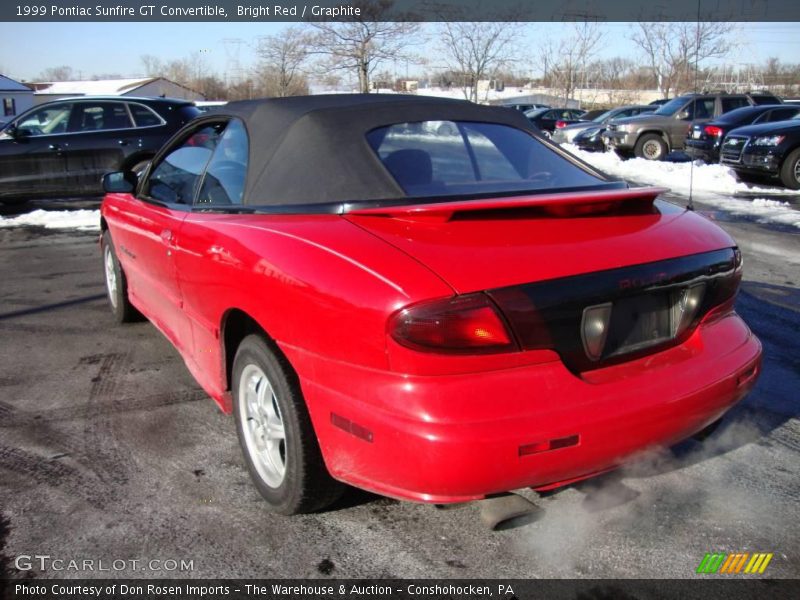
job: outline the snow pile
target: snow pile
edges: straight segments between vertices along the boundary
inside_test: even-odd
[[[733,199],[729,200],[721,207],[732,213],[746,215],[755,217],[758,222],[765,223],[778,223],[795,227],[800,228],[800,211],[794,208],[787,202],[783,202],[761,198],[756,198],[751,201]]]
[[[800,212],[787,202],[761,198],[749,199],[760,194],[772,197],[778,196],[797,197],[798,192],[782,188],[749,186],[737,180],[732,169],[719,164],[684,163],[650,161],[638,158],[623,160],[614,152],[596,153],[582,151],[573,145],[565,144],[564,148],[590,164],[607,173],[635,183],[667,187],[675,194],[688,197],[690,186],[694,197],[699,201],[734,214],[745,215],[764,223],[773,223],[800,227]]]
[[[48,211],[39,209],[34,211],[14,217],[0,217],[0,227],[38,226],[50,229],[70,229],[82,231],[100,231],[100,210]]]

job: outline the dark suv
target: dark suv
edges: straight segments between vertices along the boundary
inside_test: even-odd
[[[694,124],[690,129],[685,142],[685,153],[693,159],[700,159],[707,162],[718,162],[720,157],[720,148],[725,137],[731,130],[753,124],[768,123],[790,119],[800,113],[800,105],[781,104],[777,105],[767,105],[749,106],[734,110],[708,122]]]
[[[741,107],[762,104],[780,104],[780,100],[771,94],[745,94],[705,93],[703,94],[688,94],[677,97],[658,108],[655,112],[625,119],[620,119],[610,125],[606,134],[610,145],[619,153],[624,155],[633,153],[637,157],[653,160],[663,160],[670,151],[683,149],[685,139],[692,124],[706,122],[718,116]]]
[[[87,196],[102,193],[101,176],[108,172],[122,170],[138,171],[147,163],[166,140],[200,112],[190,101],[155,98],[82,97],[50,102],[35,106],[4,126],[0,132],[0,202],[11,203],[35,198],[59,196],[64,197]]]
[[[720,163],[734,169],[740,178],[745,179],[764,176],[780,178],[781,182],[790,189],[800,189],[800,116],[796,116],[791,119],[777,122],[752,125],[735,129],[726,136],[721,148]]]

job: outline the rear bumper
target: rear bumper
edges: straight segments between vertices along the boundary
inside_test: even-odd
[[[545,489],[612,468],[648,447],[674,445],[718,419],[753,387],[760,370],[761,345],[738,316],[733,314],[701,327],[684,344],[645,358],[577,377],[558,361],[509,369],[457,375],[417,376],[363,369],[349,364],[332,363],[292,347],[283,348],[297,370],[327,467],[336,479],[388,496],[426,502],[457,502],[483,498],[489,494],[525,487]],[[555,439],[570,440],[568,447],[523,455],[519,449]]]
[[[694,140],[690,139],[686,139],[685,142],[684,152],[693,159],[699,159],[709,163],[715,163],[719,162],[719,149],[718,147],[703,141]]]

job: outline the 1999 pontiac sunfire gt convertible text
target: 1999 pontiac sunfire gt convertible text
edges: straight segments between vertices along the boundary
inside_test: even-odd
[[[520,112],[422,97],[337,95],[238,102],[190,122],[160,151],[139,178],[130,173],[107,174],[102,212],[102,244],[109,299],[117,321],[127,321],[140,311],[173,342],[196,379],[227,413],[233,411],[246,462],[257,488],[275,511],[286,514],[322,509],[339,495],[343,482],[397,498],[437,503],[467,501],[518,488],[550,489],[612,468],[644,447],[673,444],[709,426],[751,389],[760,370],[761,345],[732,308],[741,277],[741,256],[732,238],[705,218],[655,198],[663,189],[631,188],[600,173],[541,138]]]

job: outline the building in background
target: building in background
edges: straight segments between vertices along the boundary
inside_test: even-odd
[[[0,74],[0,124],[9,121],[29,108],[34,105],[34,93],[31,88],[21,83],[4,76]]]
[[[39,104],[45,102],[69,97],[84,96],[124,96],[147,97],[162,97],[192,100],[206,100],[203,95],[187,87],[161,77],[155,78],[91,80],[50,82],[36,82],[28,84],[33,89],[34,103]]]

